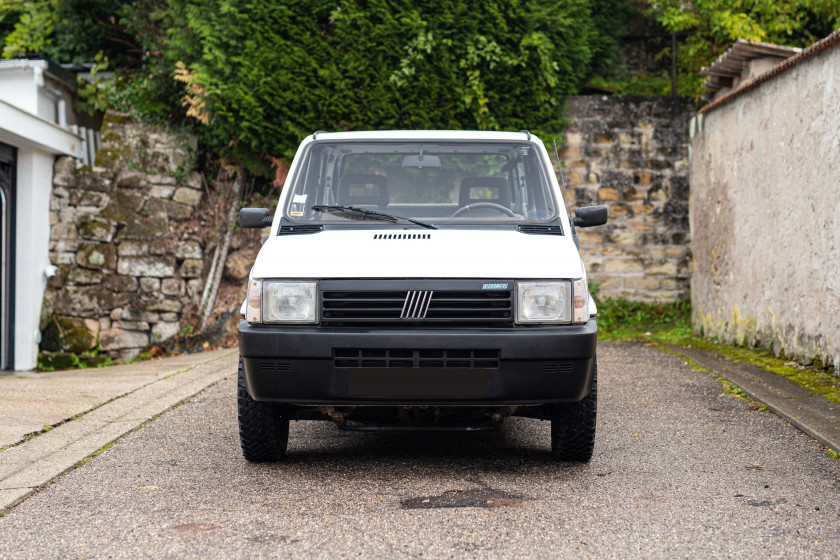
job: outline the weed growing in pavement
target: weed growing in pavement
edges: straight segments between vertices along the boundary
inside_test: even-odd
[[[765,404],[754,399],[740,388],[734,384],[721,378],[718,378],[722,385],[724,393],[729,396],[745,402],[747,403],[750,410],[756,410],[769,413],[769,409]]]
[[[721,377],[714,372],[708,369],[703,367],[678,351],[666,346],[659,344],[654,345],[661,350],[679,357],[685,360],[693,369],[707,374],[715,378],[721,383],[723,394],[747,403],[750,410],[765,412],[770,412],[769,408],[764,404],[754,399],[740,388],[736,385]]]
[[[812,391],[840,404],[840,378],[816,367],[804,367],[776,356],[769,350],[739,346],[728,341],[720,341],[715,337],[711,339],[693,334],[690,321],[690,301],[680,301],[673,303],[653,303],[635,302],[622,298],[611,298],[597,299],[598,315],[599,341],[632,341],[663,345],[690,347],[716,352],[732,362],[751,364],[786,377],[806,389]]]
[[[95,457],[103,453],[109,449],[113,446],[115,442],[110,442],[105,445],[88,456],[78,462],[74,466],[75,469],[91,461]]]
[[[130,364],[151,359],[153,356],[151,352],[144,352],[132,358],[125,360],[117,362],[117,365],[121,365]]]
[[[693,335],[676,340],[667,341],[654,339],[653,342],[663,342],[677,346],[692,347],[716,352],[732,362],[750,364],[775,373],[793,381],[803,388],[820,395],[840,405],[840,378],[825,371],[812,367],[805,367],[774,356],[770,351],[761,349],[717,344],[707,339]]]

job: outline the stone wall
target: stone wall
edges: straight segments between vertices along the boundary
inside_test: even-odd
[[[194,171],[195,141],[138,125],[118,115],[108,115],[102,131],[103,145],[96,158],[96,167],[83,167],[72,158],[59,158],[55,165],[50,217],[51,230],[50,259],[57,272],[48,285],[42,313],[42,351],[82,353],[97,349],[114,359],[131,358],[149,344],[164,341],[181,331],[183,321],[202,294],[204,262],[200,226],[194,215],[202,197],[202,177]]]
[[[698,115],[693,124],[691,171],[692,191],[691,224],[696,270],[692,287],[692,312],[695,328],[725,341],[760,345],[805,363],[813,361],[820,365],[840,365],[840,149],[840,88],[840,43],[834,43],[748,90]]]
[[[50,260],[58,268],[46,291],[41,322],[43,351],[80,353],[98,350],[114,359],[130,359],[150,344],[164,342],[189,325],[204,286],[205,254],[212,254],[214,242],[206,235],[212,226],[198,206],[210,204],[203,196],[201,177],[194,169],[195,141],[142,126],[116,115],[108,115],[102,133],[103,144],[93,168],[83,167],[69,157],[56,162],[50,219],[51,227]],[[671,301],[688,297],[691,262],[688,221],[687,121],[693,106],[676,98],[578,96],[569,99],[570,123],[561,152],[573,207],[604,203],[611,210],[607,226],[578,231],[591,282],[599,283],[601,296],[624,296],[643,301]],[[225,268],[231,294],[219,294],[224,308],[237,306],[249,265],[259,247],[258,232],[236,232]]]
[[[669,302],[689,297],[692,264],[688,216],[689,191],[687,123],[694,109],[691,103],[679,98],[665,97],[627,97],[578,96],[569,98],[567,114],[571,119],[559,157],[564,161],[568,194],[572,208],[601,203],[609,208],[609,221],[606,226],[578,230],[581,252],[587,265],[590,282],[599,283],[601,297],[625,296],[633,300]]]

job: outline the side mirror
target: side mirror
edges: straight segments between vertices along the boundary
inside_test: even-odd
[[[589,227],[603,225],[607,223],[608,217],[608,210],[606,206],[600,205],[596,206],[592,206],[579,208],[575,211],[575,216],[573,220],[574,225],[578,227]]]
[[[269,209],[263,208],[243,208],[240,212],[240,225],[244,228],[258,228],[271,227],[273,219],[270,215]]]

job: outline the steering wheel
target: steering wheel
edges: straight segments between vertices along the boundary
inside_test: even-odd
[[[456,210],[450,217],[457,217],[464,213],[470,213],[473,209],[484,208],[492,209],[511,217],[516,217],[515,213],[509,209],[501,205],[490,202],[476,202],[478,203],[469,204]]]

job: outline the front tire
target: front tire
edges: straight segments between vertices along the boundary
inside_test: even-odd
[[[562,461],[583,462],[589,462],[593,455],[596,429],[597,405],[597,362],[596,360],[592,387],[590,393],[581,401],[577,403],[559,405],[551,419],[551,443],[552,453],[555,458]]]
[[[238,370],[238,384],[237,393],[239,432],[242,452],[247,461],[254,462],[271,462],[280,460],[285,457],[288,443],[289,427],[289,418],[281,414],[275,405],[254,401],[247,391],[244,374],[243,361],[240,356]]]

